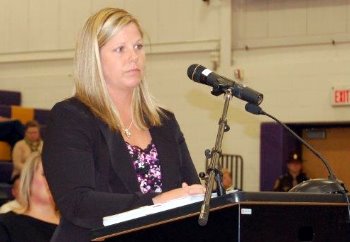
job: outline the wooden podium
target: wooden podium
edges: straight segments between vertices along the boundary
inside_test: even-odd
[[[273,192],[236,192],[224,196],[212,199],[208,222],[206,226],[197,225],[200,208],[202,203],[200,202],[146,216],[117,224],[91,230],[91,237],[93,241],[146,241],[151,242],[156,241],[197,242],[287,242],[305,241],[322,242],[350,242],[350,229],[348,204],[344,195],[336,194],[281,193]]]

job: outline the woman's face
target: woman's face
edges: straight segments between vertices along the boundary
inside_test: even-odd
[[[143,42],[141,34],[138,28],[133,22],[124,27],[103,46],[100,50],[102,69],[105,81],[109,90],[131,90],[139,84],[144,74],[145,54],[143,46]]]
[[[40,138],[40,131],[38,127],[28,127],[25,133],[26,138],[32,142],[38,141]]]
[[[33,178],[31,186],[31,201],[38,203],[45,204],[49,204],[53,203],[53,199],[47,183],[47,181],[44,175],[44,173],[42,163],[40,163],[35,172]]]

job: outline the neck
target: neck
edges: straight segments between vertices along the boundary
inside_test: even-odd
[[[122,122],[124,126],[124,128],[128,128],[130,124],[132,121],[132,104],[133,92],[131,91],[126,92],[124,91],[120,91],[110,90],[109,88],[109,93],[111,98],[119,113]]]
[[[51,223],[58,224],[59,220],[59,218],[58,213],[53,204],[41,204],[31,203],[29,209],[25,214],[32,217],[36,218],[43,221]]]
[[[40,138],[36,140],[32,141],[34,140],[31,140],[26,137],[23,139],[29,144],[39,144],[41,140]]]
[[[291,171],[289,172],[292,177],[295,178],[301,173],[299,172],[295,172]]]
[[[133,92],[132,90],[128,91],[120,91],[109,88],[108,90],[109,92],[110,98],[111,96],[112,101],[118,109],[119,110],[125,107],[127,109],[132,106],[131,105],[132,102]]]
[[[26,138],[24,138],[25,141],[27,145],[28,145],[32,152],[37,151],[38,151],[40,145],[40,141],[42,140],[39,139],[35,141],[32,141]]]

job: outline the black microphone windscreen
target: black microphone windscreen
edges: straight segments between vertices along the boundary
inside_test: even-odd
[[[193,64],[188,67],[187,74],[190,79],[196,82],[204,83],[200,80],[202,79],[201,76],[202,73],[206,68],[198,64]]]

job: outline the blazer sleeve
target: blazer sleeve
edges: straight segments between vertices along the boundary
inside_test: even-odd
[[[8,231],[5,225],[0,221],[0,241],[5,242],[9,242],[11,241],[10,236],[9,237]]]
[[[96,125],[96,120],[88,110],[75,105],[68,105],[68,102],[64,102],[55,105],[51,111],[45,138],[43,150],[43,164],[45,175],[57,206],[64,218],[74,224],[81,227],[88,228],[92,228],[102,226],[102,217],[129,210],[136,207],[153,204],[152,199],[156,194],[142,194],[141,192],[119,193],[114,193],[107,191],[102,191],[96,188],[96,175],[94,151],[96,139],[99,131]]]
[[[171,116],[171,125],[173,128],[174,136],[175,138],[180,151],[180,168],[181,182],[185,182],[189,185],[196,184],[200,184],[200,181],[198,177],[198,174],[195,167],[189,152],[184,136],[176,119],[174,115],[172,113]]]

